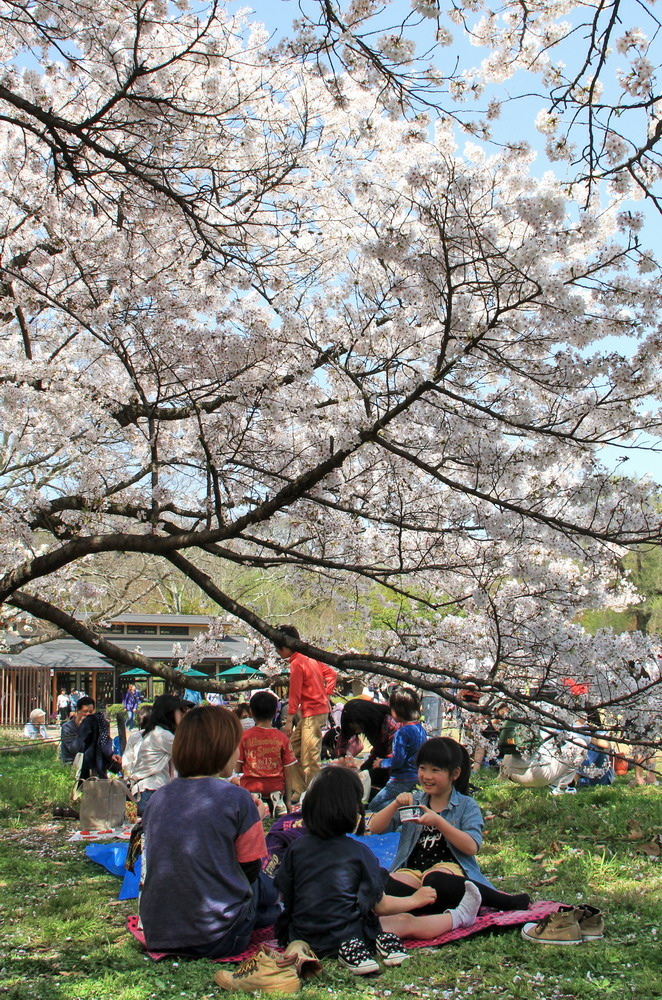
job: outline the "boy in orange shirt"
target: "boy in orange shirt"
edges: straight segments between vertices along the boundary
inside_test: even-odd
[[[292,748],[300,763],[294,770],[294,791],[301,795],[321,768],[322,729],[326,725],[330,708],[330,698],[335,688],[336,672],[328,665],[293,650],[286,646],[276,646],[276,652],[281,658],[290,660],[290,679],[287,717],[282,731],[292,739]],[[280,633],[300,640],[300,634],[294,625],[279,625]],[[294,719],[298,713],[300,720],[293,732]]]
[[[245,730],[240,743],[237,769],[243,771],[239,784],[249,791],[258,794],[270,805],[274,818],[291,811],[292,767],[297,762],[287,735],[271,726],[279,704],[276,696],[271,691],[258,691],[250,698],[249,706],[255,724],[252,728]]]

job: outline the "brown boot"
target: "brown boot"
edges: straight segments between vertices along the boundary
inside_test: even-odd
[[[323,967],[316,955],[307,943],[302,940],[295,940],[290,942],[285,950],[284,955],[288,957],[295,957],[297,971],[302,980],[305,981],[319,974],[323,971]]]
[[[604,921],[600,910],[587,904],[578,908],[584,912],[579,920],[579,924],[582,935],[584,941],[597,940],[604,937]]]
[[[222,969],[215,974],[214,981],[222,989],[233,991],[253,992],[257,990],[268,992],[295,993],[299,991],[301,983],[296,970],[296,958],[278,954],[271,949],[263,950],[243,962],[233,971]]]

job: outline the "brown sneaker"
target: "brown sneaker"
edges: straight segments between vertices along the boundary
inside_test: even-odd
[[[566,912],[570,910],[574,911],[584,941],[591,940],[598,940],[604,937],[604,921],[600,909],[586,904],[577,907],[561,906],[558,912]]]
[[[296,970],[296,957],[282,956],[270,949],[269,951],[261,950],[243,962],[233,971],[222,969],[215,974],[214,981],[223,990],[251,992],[258,990],[266,992],[294,993],[299,991],[301,983]]]
[[[290,942],[284,952],[284,956],[289,957],[294,956],[296,961],[296,970],[301,979],[305,981],[321,973],[324,967],[308,944],[302,940],[295,940]]]
[[[577,945],[582,944],[583,940],[578,920],[578,914],[573,906],[564,911],[560,911],[549,914],[537,923],[533,922],[525,924],[521,932],[522,937],[526,940],[542,944],[561,945]]]
[[[584,912],[579,921],[579,925],[582,935],[583,940],[597,940],[604,937],[604,921],[600,910],[586,904],[578,908]]]

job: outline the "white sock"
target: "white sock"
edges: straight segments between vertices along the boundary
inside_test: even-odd
[[[456,908],[445,911],[451,915],[452,921],[452,929],[471,926],[475,921],[481,905],[481,897],[480,892],[477,886],[468,880],[465,884],[465,892],[460,902]]]

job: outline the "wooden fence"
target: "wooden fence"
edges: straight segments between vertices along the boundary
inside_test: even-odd
[[[0,669],[0,725],[7,727],[22,726],[27,722],[31,711],[36,708],[42,709],[48,718],[51,711],[52,699],[52,685],[50,669],[45,667],[25,666],[14,667],[3,665]]]

